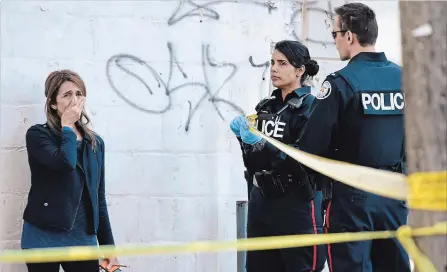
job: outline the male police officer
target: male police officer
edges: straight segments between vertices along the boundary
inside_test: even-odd
[[[355,164],[392,171],[401,171],[403,160],[404,120],[403,116],[404,98],[401,88],[401,68],[387,59],[384,53],[375,53],[375,45],[378,33],[378,28],[374,12],[366,5],[358,3],[350,3],[335,9],[336,15],[332,34],[341,60],[350,60],[346,67],[328,76],[323,83],[320,91],[317,95],[307,125],[299,142],[301,150],[318,155]],[[326,228],[330,233],[383,230],[395,230],[400,226],[406,224],[408,211],[405,202],[390,199],[353,188],[333,180],[332,187],[332,199],[326,207]],[[397,240],[375,240],[350,243],[330,244],[329,248],[328,262],[332,272],[397,271],[401,272],[410,271],[409,258]]]

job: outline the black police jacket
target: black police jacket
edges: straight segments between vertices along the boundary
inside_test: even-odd
[[[302,136],[299,141],[300,149],[313,154],[359,165],[390,170],[404,160],[404,117],[403,112],[405,104],[404,95],[401,89],[401,67],[387,60],[385,53],[360,53],[350,60],[349,64],[344,68],[328,76],[323,83],[320,91],[317,95],[312,106],[312,111]]]
[[[54,134],[46,124],[29,127],[26,136],[26,143],[28,154],[28,159],[31,172],[31,187],[29,193],[27,205],[24,212],[23,219],[42,228],[68,231],[72,229],[83,188],[76,170],[77,164],[77,141],[75,132],[69,128],[64,127],[59,135]],[[110,224],[105,196],[104,155],[104,140],[97,135],[97,146],[93,151],[91,139],[86,134],[84,138],[83,161],[83,169],[85,169],[85,183],[88,189],[92,206],[93,216],[93,233],[97,234],[99,245],[114,244],[114,241]]]
[[[297,142],[308,119],[309,112],[314,98],[311,94],[311,87],[305,86],[287,95],[283,101],[281,89],[274,90],[270,99],[262,100],[256,108],[258,112],[257,129],[266,135],[290,146],[297,147]],[[300,164],[270,144],[266,143],[265,147],[259,151],[247,152],[244,158],[245,165],[250,172],[259,172],[263,170],[269,171],[273,170],[277,175],[294,175],[299,179],[303,179],[303,170]],[[302,103],[298,108],[290,107],[284,108],[288,101],[294,98],[302,99]],[[265,117],[277,113],[283,109],[280,114],[271,118]]]

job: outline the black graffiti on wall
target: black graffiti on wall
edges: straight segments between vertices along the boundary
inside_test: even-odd
[[[320,1],[307,1],[306,6],[303,5],[305,4],[301,1],[295,9],[290,18],[289,22],[292,29],[292,33],[293,37],[297,40],[301,40],[298,34],[299,27],[296,23],[302,14],[304,6],[309,17],[314,16],[318,14],[323,14],[325,19],[324,20],[325,27],[328,31],[331,26],[333,17],[333,9],[331,1],[327,1],[327,8],[322,8],[315,6]],[[334,43],[332,40],[328,40],[314,39],[309,37],[305,40],[311,43],[324,45],[324,47],[334,45]]]
[[[262,80],[264,80],[266,79],[266,75],[267,71],[270,66],[270,61],[267,61],[263,63],[259,64],[255,64],[251,55],[249,58],[249,63],[250,63],[252,67],[256,68],[260,68],[265,67],[265,68],[262,75]]]
[[[191,17],[199,17],[201,22],[204,17],[219,21],[221,14],[212,7],[225,3],[249,4],[263,7],[268,9],[269,14],[271,14],[272,10],[277,9],[277,1],[273,0],[267,1],[251,1],[229,0],[224,0],[210,1],[203,4],[198,4],[191,0],[182,0],[169,18],[167,23],[171,26],[177,24],[186,18]],[[301,0],[296,3],[289,20],[289,24],[292,28],[292,37],[297,40],[301,40],[298,34],[299,25],[297,23],[304,10],[308,13],[308,16],[314,16],[320,14],[325,15],[324,23],[327,29],[329,29],[331,25],[331,21],[333,17],[333,8],[330,0],[326,2],[327,6],[323,8],[317,6],[323,1],[312,0],[305,3]],[[320,44],[326,47],[333,45],[333,40],[325,40],[312,38],[312,33],[307,39],[306,37],[305,41],[316,44]]]
[[[211,7],[221,4],[226,3],[234,3],[247,4],[259,6],[267,8],[269,13],[276,8],[275,1],[255,1],[225,0],[210,1],[203,4],[198,4],[191,0],[183,0],[179,2],[177,7],[168,20],[168,25],[174,25],[188,17],[199,17],[200,19],[204,17],[216,20],[220,20],[220,14],[215,10]]]
[[[169,54],[169,72],[168,79],[164,80],[159,72],[147,62],[136,56],[129,54],[118,54],[111,57],[107,62],[107,77],[113,91],[123,100],[134,108],[147,113],[156,114],[162,114],[170,110],[172,106],[172,95],[180,90],[193,87],[202,89],[203,93],[198,102],[194,106],[192,102],[188,101],[189,107],[187,122],[184,129],[188,131],[191,122],[200,107],[204,105],[207,101],[212,103],[212,105],[222,120],[225,120],[218,104],[224,104],[237,111],[243,115],[243,110],[236,104],[218,96],[221,91],[234,76],[238,69],[236,64],[229,62],[216,62],[211,59],[209,49],[209,45],[202,45],[202,55],[201,62],[203,70],[204,82],[192,80],[186,83],[172,87],[172,79],[174,71],[180,72],[181,76],[186,79],[189,77],[180,64],[174,51],[172,43],[168,42],[167,47]],[[158,86],[167,97],[168,103],[161,109],[145,108],[128,98],[122,90],[117,88],[114,80],[111,74],[111,67],[115,67],[132,77],[142,84],[149,94],[153,95],[155,91],[161,91],[151,89],[151,83],[157,82]],[[173,26],[188,17],[207,17],[218,21],[221,15],[212,7],[219,4],[226,3],[239,3],[252,4],[268,8],[269,13],[276,8],[275,1],[250,1],[230,0],[210,1],[203,4],[196,4],[197,1],[187,0],[181,0],[168,20],[168,25]],[[305,6],[302,1],[298,2],[290,18],[289,22],[292,27],[292,35],[295,39],[300,40],[297,30],[299,26],[295,26],[304,9],[308,13],[308,17],[319,13],[325,15],[325,25],[327,29],[331,26],[332,10],[331,0],[329,0],[325,9],[315,6],[319,1],[307,1]],[[221,85],[214,89],[210,88],[210,84],[206,67],[216,67],[220,68],[227,67],[231,67],[231,72],[225,79]],[[150,71],[152,78],[143,78],[129,68],[122,64],[127,61],[143,66]],[[270,65],[269,61],[256,62],[251,55],[247,60],[253,68],[263,68],[262,79],[266,79],[267,72]],[[307,41],[315,44],[332,45],[334,41],[329,41],[307,38]]]
[[[172,80],[174,68],[179,71],[185,79],[188,78],[186,73],[178,61],[172,45],[168,41],[167,46],[170,58],[169,65],[169,73],[167,81],[163,80],[158,71],[147,62],[136,56],[129,54],[118,54],[113,56],[107,61],[106,70],[106,74],[113,91],[123,100],[132,107],[143,112],[153,114],[162,114],[170,110],[172,106],[172,95],[188,87],[194,87],[203,89],[203,93],[198,102],[194,105],[189,101],[189,109],[187,121],[185,127],[185,131],[188,131],[191,122],[199,108],[207,101],[211,102],[214,108],[221,118],[225,120],[219,108],[219,104],[224,104],[243,115],[244,111],[236,104],[219,96],[220,92],[234,76],[239,68],[234,63],[226,62],[216,62],[211,59],[209,49],[209,45],[202,45],[202,58],[201,62],[204,78],[204,82],[194,81],[189,82],[176,86],[172,86]],[[157,109],[145,108],[137,104],[137,103],[126,97],[123,90],[117,88],[111,72],[113,66],[139,81],[143,85],[150,95],[159,90],[154,90],[150,85],[151,80],[155,80],[168,99],[167,104],[161,109]],[[214,90],[211,89],[207,71],[207,66],[222,68],[227,67],[231,68],[230,74],[224,79],[223,83]],[[126,61],[130,61],[143,66],[150,71],[153,78],[143,78],[122,64]]]

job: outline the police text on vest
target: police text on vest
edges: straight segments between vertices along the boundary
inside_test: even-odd
[[[367,114],[379,115],[386,114],[402,114],[402,110],[404,109],[405,104],[404,99],[404,95],[400,92],[365,92],[361,94],[362,102],[364,113]]]
[[[275,121],[271,120],[260,120],[261,122],[261,132],[267,136],[277,138],[282,138],[284,134],[284,129],[286,125],[286,123],[280,121],[280,117],[276,117]]]

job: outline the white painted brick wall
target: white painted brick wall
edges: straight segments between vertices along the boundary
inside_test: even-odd
[[[171,93],[171,105],[164,114],[152,114],[136,109],[125,102],[114,91],[108,78],[112,79],[115,87],[132,102],[145,109],[161,110],[169,105],[169,99],[149,69],[131,60],[122,61],[122,66],[139,75],[154,92],[151,96],[143,84],[123,71],[113,61],[108,74],[106,69],[109,58],[118,54],[130,54],[146,62],[171,90],[180,85],[194,82],[207,86],[212,94],[236,104],[247,113],[251,113],[257,101],[269,93],[268,71],[262,80],[265,67],[255,68],[248,62],[251,55],[256,65],[269,61],[270,42],[300,36],[303,23],[300,12],[293,18],[294,11],[300,6],[299,1],[272,1],[278,6],[269,12],[268,7],[250,0],[221,3],[214,1],[193,1],[198,4],[207,4],[207,9],[198,10],[188,1],[184,1],[174,18],[174,24],[167,23],[182,1],[155,0],[149,1],[1,1],[0,82],[0,250],[19,248],[22,222],[21,218],[30,182],[25,147],[25,132],[32,124],[44,122],[44,81],[49,72],[55,69],[68,68],[79,72],[86,82],[88,90],[88,107],[92,114],[94,127],[105,139],[107,148],[106,163],[107,189],[112,223],[117,243],[165,243],[236,238],[236,202],[247,198],[239,147],[228,126],[236,111],[222,103],[216,104],[225,120],[222,120],[202,87],[187,86]],[[236,271],[236,252],[227,253],[187,254],[159,256],[139,256],[120,259],[133,267],[127,271]],[[309,39],[327,41],[328,45],[308,42],[311,53],[320,63],[321,70],[316,79],[317,88],[326,75],[342,66],[331,40],[327,19],[324,13],[310,9],[306,18]],[[392,59],[400,63],[400,37],[397,1],[364,1],[376,9],[380,26],[378,50],[384,50]],[[0,264],[0,272],[26,271],[23,265]],[[190,104],[193,109],[200,104],[190,119],[189,129],[185,132]],[[318,1],[311,8],[329,9],[326,1]],[[172,46],[173,63],[170,62],[169,42]],[[233,67],[226,65],[215,67],[211,64],[231,63]],[[333,1],[331,6],[337,6],[344,1]],[[172,65],[172,77],[169,82],[169,72]],[[181,17],[188,14],[198,14],[191,17]],[[206,55],[208,45],[210,63]]]

